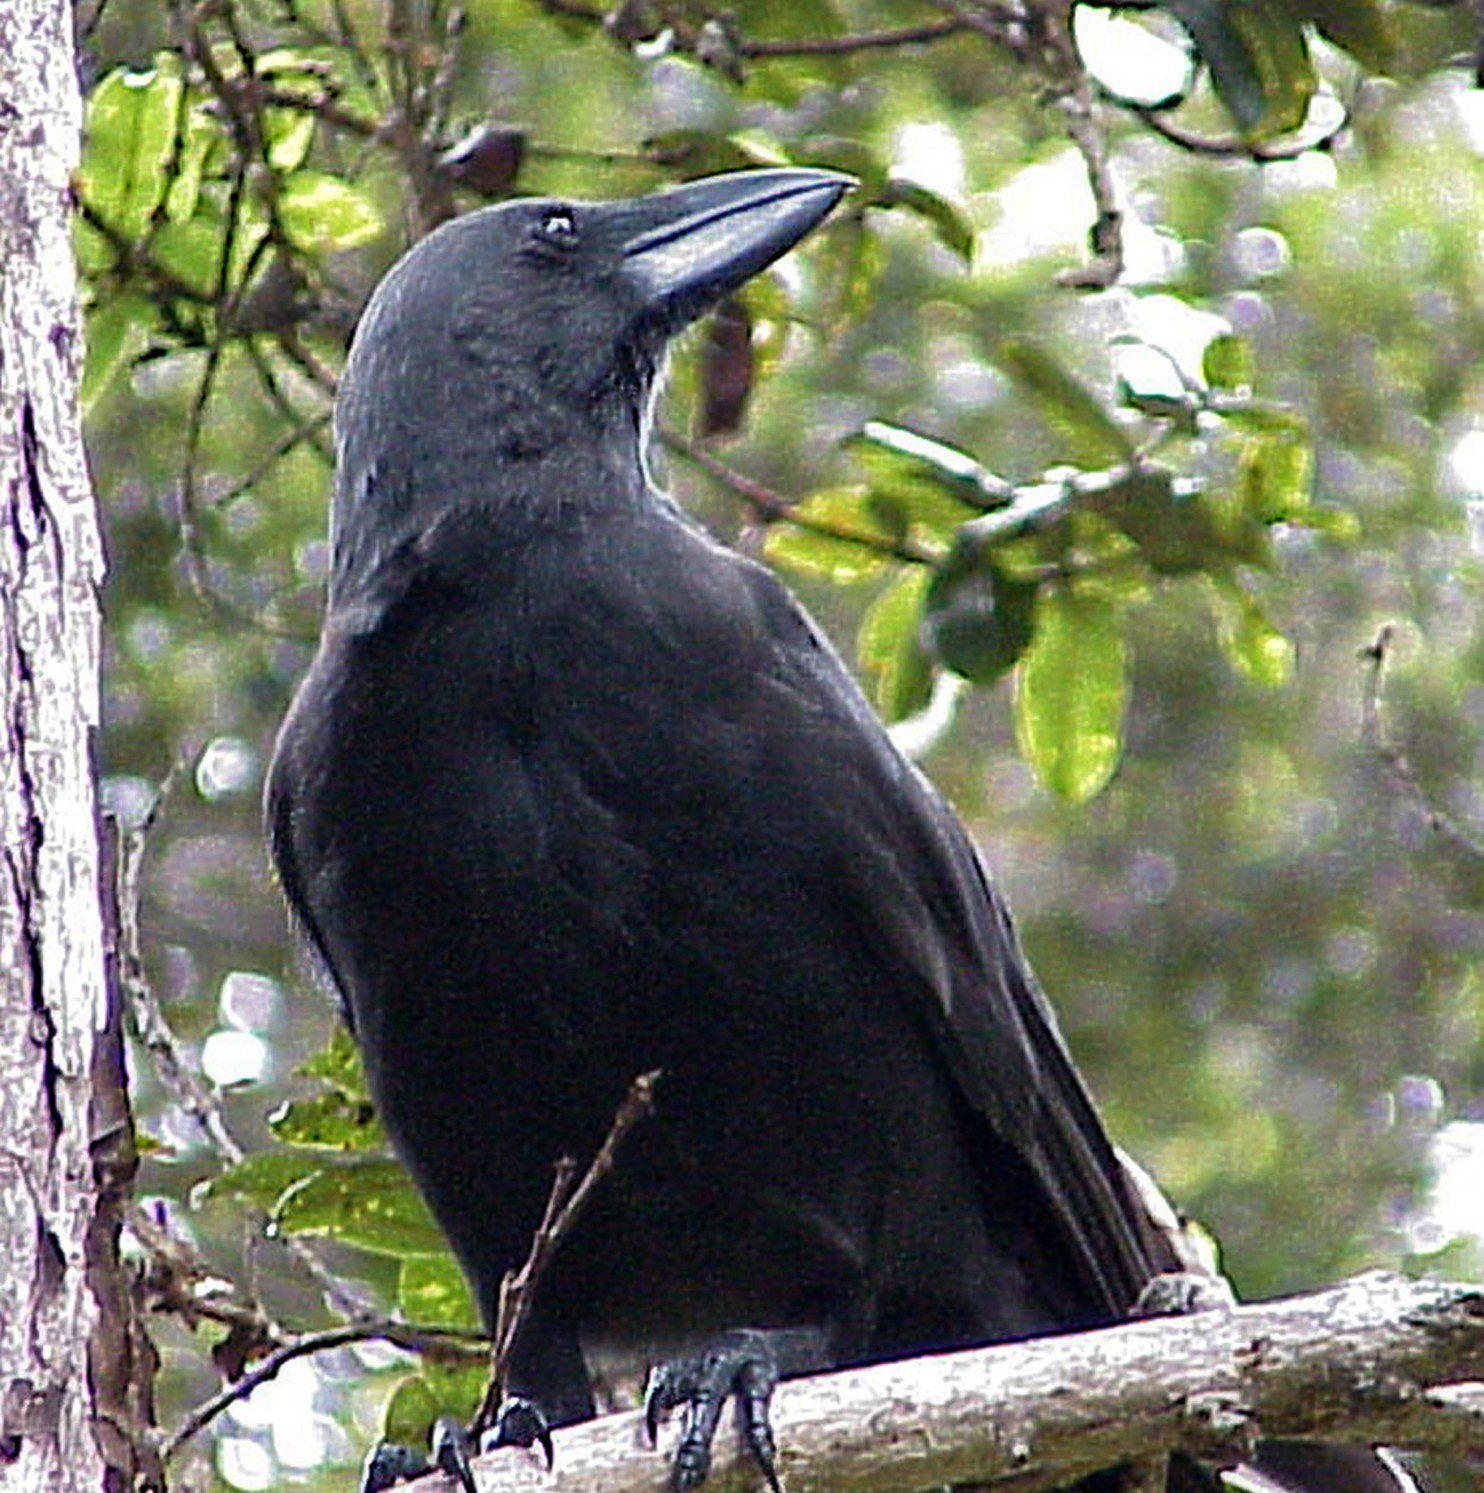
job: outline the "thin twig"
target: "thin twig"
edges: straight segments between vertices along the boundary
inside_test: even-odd
[[[227,508],[237,499],[257,486],[279,461],[306,442],[323,456],[328,456],[314,442],[331,420],[331,411],[322,411],[283,434],[274,442],[250,471],[224,492],[210,500],[212,508]]]
[[[1388,737],[1383,716],[1382,693],[1385,670],[1394,645],[1396,624],[1387,621],[1380,627],[1371,643],[1362,648],[1359,654],[1364,670],[1361,704],[1361,733],[1363,742],[1375,754],[1393,785],[1415,805],[1430,829],[1442,836],[1450,845],[1476,862],[1484,863],[1484,845],[1432,802],[1405,753]]]
[[[662,1070],[656,1069],[636,1076],[618,1109],[601,1145],[575,1186],[576,1164],[571,1158],[559,1159],[541,1222],[534,1233],[528,1255],[518,1270],[507,1272],[501,1282],[491,1353],[491,1371],[488,1385],[470,1428],[474,1440],[492,1423],[506,1390],[511,1355],[519,1334],[533,1307],[536,1289],[557,1248],[578,1221],[596,1189],[612,1171],[620,1147],[635,1125],[652,1112],[654,1089]]]
[[[1249,140],[1239,135],[1207,136],[1188,130],[1165,117],[1164,111],[1113,96],[1112,101],[1140,120],[1147,128],[1188,153],[1216,158],[1241,158],[1264,164],[1294,160],[1312,151],[1328,151],[1351,124],[1350,110],[1342,105],[1342,115],[1338,122],[1316,137],[1277,144]]]
[[[969,29],[970,23],[959,15],[947,15],[937,20],[870,31],[789,38],[730,38],[730,51],[737,57],[748,59],[782,58],[808,56],[838,56],[929,44]],[[578,0],[539,0],[542,9],[553,15],[607,29],[608,13]],[[673,50],[692,54],[704,45],[703,29],[667,17],[665,27]]]
[[[161,1456],[168,1460],[188,1441],[234,1404],[240,1402],[278,1374],[284,1366],[295,1359],[367,1341],[384,1341],[410,1352],[456,1352],[463,1356],[482,1354],[486,1336],[476,1331],[452,1328],[410,1326],[384,1320],[349,1324],[298,1336],[274,1349],[244,1374],[192,1409],[161,1443]]]
[[[864,547],[913,564],[937,566],[943,558],[941,553],[910,540],[823,519],[801,512],[798,501],[787,497],[730,467],[708,452],[670,431],[660,431],[659,438],[665,447],[698,466],[746,503],[756,518],[765,524],[786,522],[808,532]]]

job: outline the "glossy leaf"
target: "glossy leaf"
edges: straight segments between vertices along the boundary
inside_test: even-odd
[[[1313,474],[1313,452],[1309,441],[1281,436],[1253,439],[1245,443],[1240,460],[1239,491],[1243,510],[1263,523],[1303,520],[1309,511]]]
[[[871,515],[866,488],[837,488],[814,494],[794,510],[803,519],[814,520],[863,536],[861,541],[824,534],[785,520],[770,525],[764,541],[764,555],[772,563],[824,577],[841,584],[872,578],[882,572],[891,557],[879,547],[872,547],[871,539],[886,544],[893,536]]]
[[[334,1090],[311,1097],[289,1101],[277,1108],[268,1118],[269,1127],[277,1138],[286,1145],[335,1151],[361,1151],[385,1148],[386,1136],[368,1099],[351,1099]]]
[[[967,265],[972,262],[974,246],[974,226],[963,207],[942,194],[914,181],[893,177],[888,180],[881,198],[884,205],[904,208],[930,225],[939,241]]]
[[[1066,441],[1065,459],[1087,466],[1112,464],[1128,459],[1132,452],[1131,440],[1102,402],[1041,343],[1025,338],[1005,340],[997,349],[997,361],[1022,390],[1030,396],[1040,417]]]
[[[324,1158],[315,1154],[285,1149],[274,1149],[254,1153],[236,1165],[198,1184],[192,1195],[196,1203],[211,1199],[237,1200],[271,1212],[285,1192],[317,1175],[325,1165]]]
[[[385,1440],[397,1446],[425,1451],[429,1444],[433,1424],[444,1409],[427,1380],[421,1373],[414,1373],[403,1379],[388,1399],[382,1418],[382,1433]]]
[[[925,707],[932,693],[933,668],[920,642],[919,631],[923,601],[931,576],[925,566],[905,570],[875,600],[865,614],[856,640],[861,666],[874,677],[876,704],[888,722],[896,721]]]
[[[81,405],[85,413],[110,388],[148,344],[152,328],[157,324],[158,314],[154,305],[139,295],[119,294],[100,300],[89,308],[86,321],[86,354],[80,392]]]
[[[1122,725],[1127,689],[1125,658],[1118,605],[1105,599],[1062,588],[1043,592],[1036,609],[1034,640],[1020,667],[1015,702],[1015,721],[1019,745],[1043,784],[1070,803],[1084,803],[1107,785],[1122,752]]]
[[[1256,141],[1297,128],[1303,122],[1317,82],[1300,22],[1280,0],[1166,0],[1166,8],[1186,27],[1209,70],[1215,90],[1245,136]]]
[[[479,1328],[479,1314],[466,1279],[452,1255],[411,1256],[402,1261],[398,1272],[397,1304],[404,1319],[417,1325]]]
[[[1252,387],[1255,377],[1255,359],[1251,345],[1245,338],[1232,334],[1223,334],[1215,337],[1207,344],[1202,357],[1202,375],[1208,385],[1214,389],[1232,391]]]
[[[277,203],[279,218],[288,237],[299,248],[316,252],[339,251],[358,247],[374,240],[383,229],[380,211],[367,193],[343,179],[322,172],[305,170],[290,174],[282,184]]]
[[[401,1165],[394,1161],[377,1159],[327,1165],[287,1190],[272,1209],[275,1224],[285,1234],[323,1236],[373,1252],[398,1256],[444,1254],[448,1244]]]
[[[183,86],[173,61],[147,71],[117,69],[102,80],[89,99],[84,150],[80,171],[82,193],[90,208],[128,240],[140,238],[164,199]]]
[[[1037,585],[1008,578],[992,567],[980,567],[959,575],[940,570],[934,577],[925,597],[923,626],[929,650],[940,663],[974,683],[986,686],[999,678],[1018,662],[1033,638]]]
[[[350,1099],[365,1100],[369,1095],[359,1054],[353,1037],[345,1026],[337,1025],[325,1047],[301,1064],[296,1071],[303,1076],[321,1079],[338,1093]]]
[[[1291,641],[1268,620],[1256,602],[1241,586],[1227,578],[1212,578],[1212,589],[1215,600],[1219,636],[1225,653],[1241,671],[1256,682],[1271,687],[1282,686],[1291,678],[1294,666],[1294,649]]]

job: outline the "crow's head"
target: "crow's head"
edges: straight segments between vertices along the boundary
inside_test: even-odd
[[[612,449],[630,458],[666,342],[673,334],[789,249],[827,214],[851,183],[836,172],[782,167],[714,176],[644,197],[612,202],[518,199],[472,213],[444,225],[404,256],[378,285],[357,331],[342,383],[336,421],[339,464],[335,503],[337,563],[362,568],[391,541],[501,479],[519,483],[522,469],[571,447]]]

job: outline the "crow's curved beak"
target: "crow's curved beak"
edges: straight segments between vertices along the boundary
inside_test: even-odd
[[[629,206],[621,250],[624,274],[638,289],[647,312],[661,319],[671,331],[684,325],[785,253],[829,213],[854,181],[844,174],[809,168],[774,168],[731,173],[705,178],[638,200]]]

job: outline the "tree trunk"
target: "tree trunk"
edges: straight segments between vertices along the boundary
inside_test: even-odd
[[[132,1173],[132,1134],[121,1084],[121,1050],[106,949],[92,747],[99,702],[99,588],[103,567],[97,517],[82,450],[77,404],[80,329],[69,232],[70,180],[78,161],[81,106],[74,69],[70,8],[61,0],[0,0],[0,854],[0,1425],[0,1490],[120,1490],[137,1485],[132,1451],[110,1399],[108,1380],[122,1358],[117,1316],[129,1306],[116,1254],[118,1209]]]

